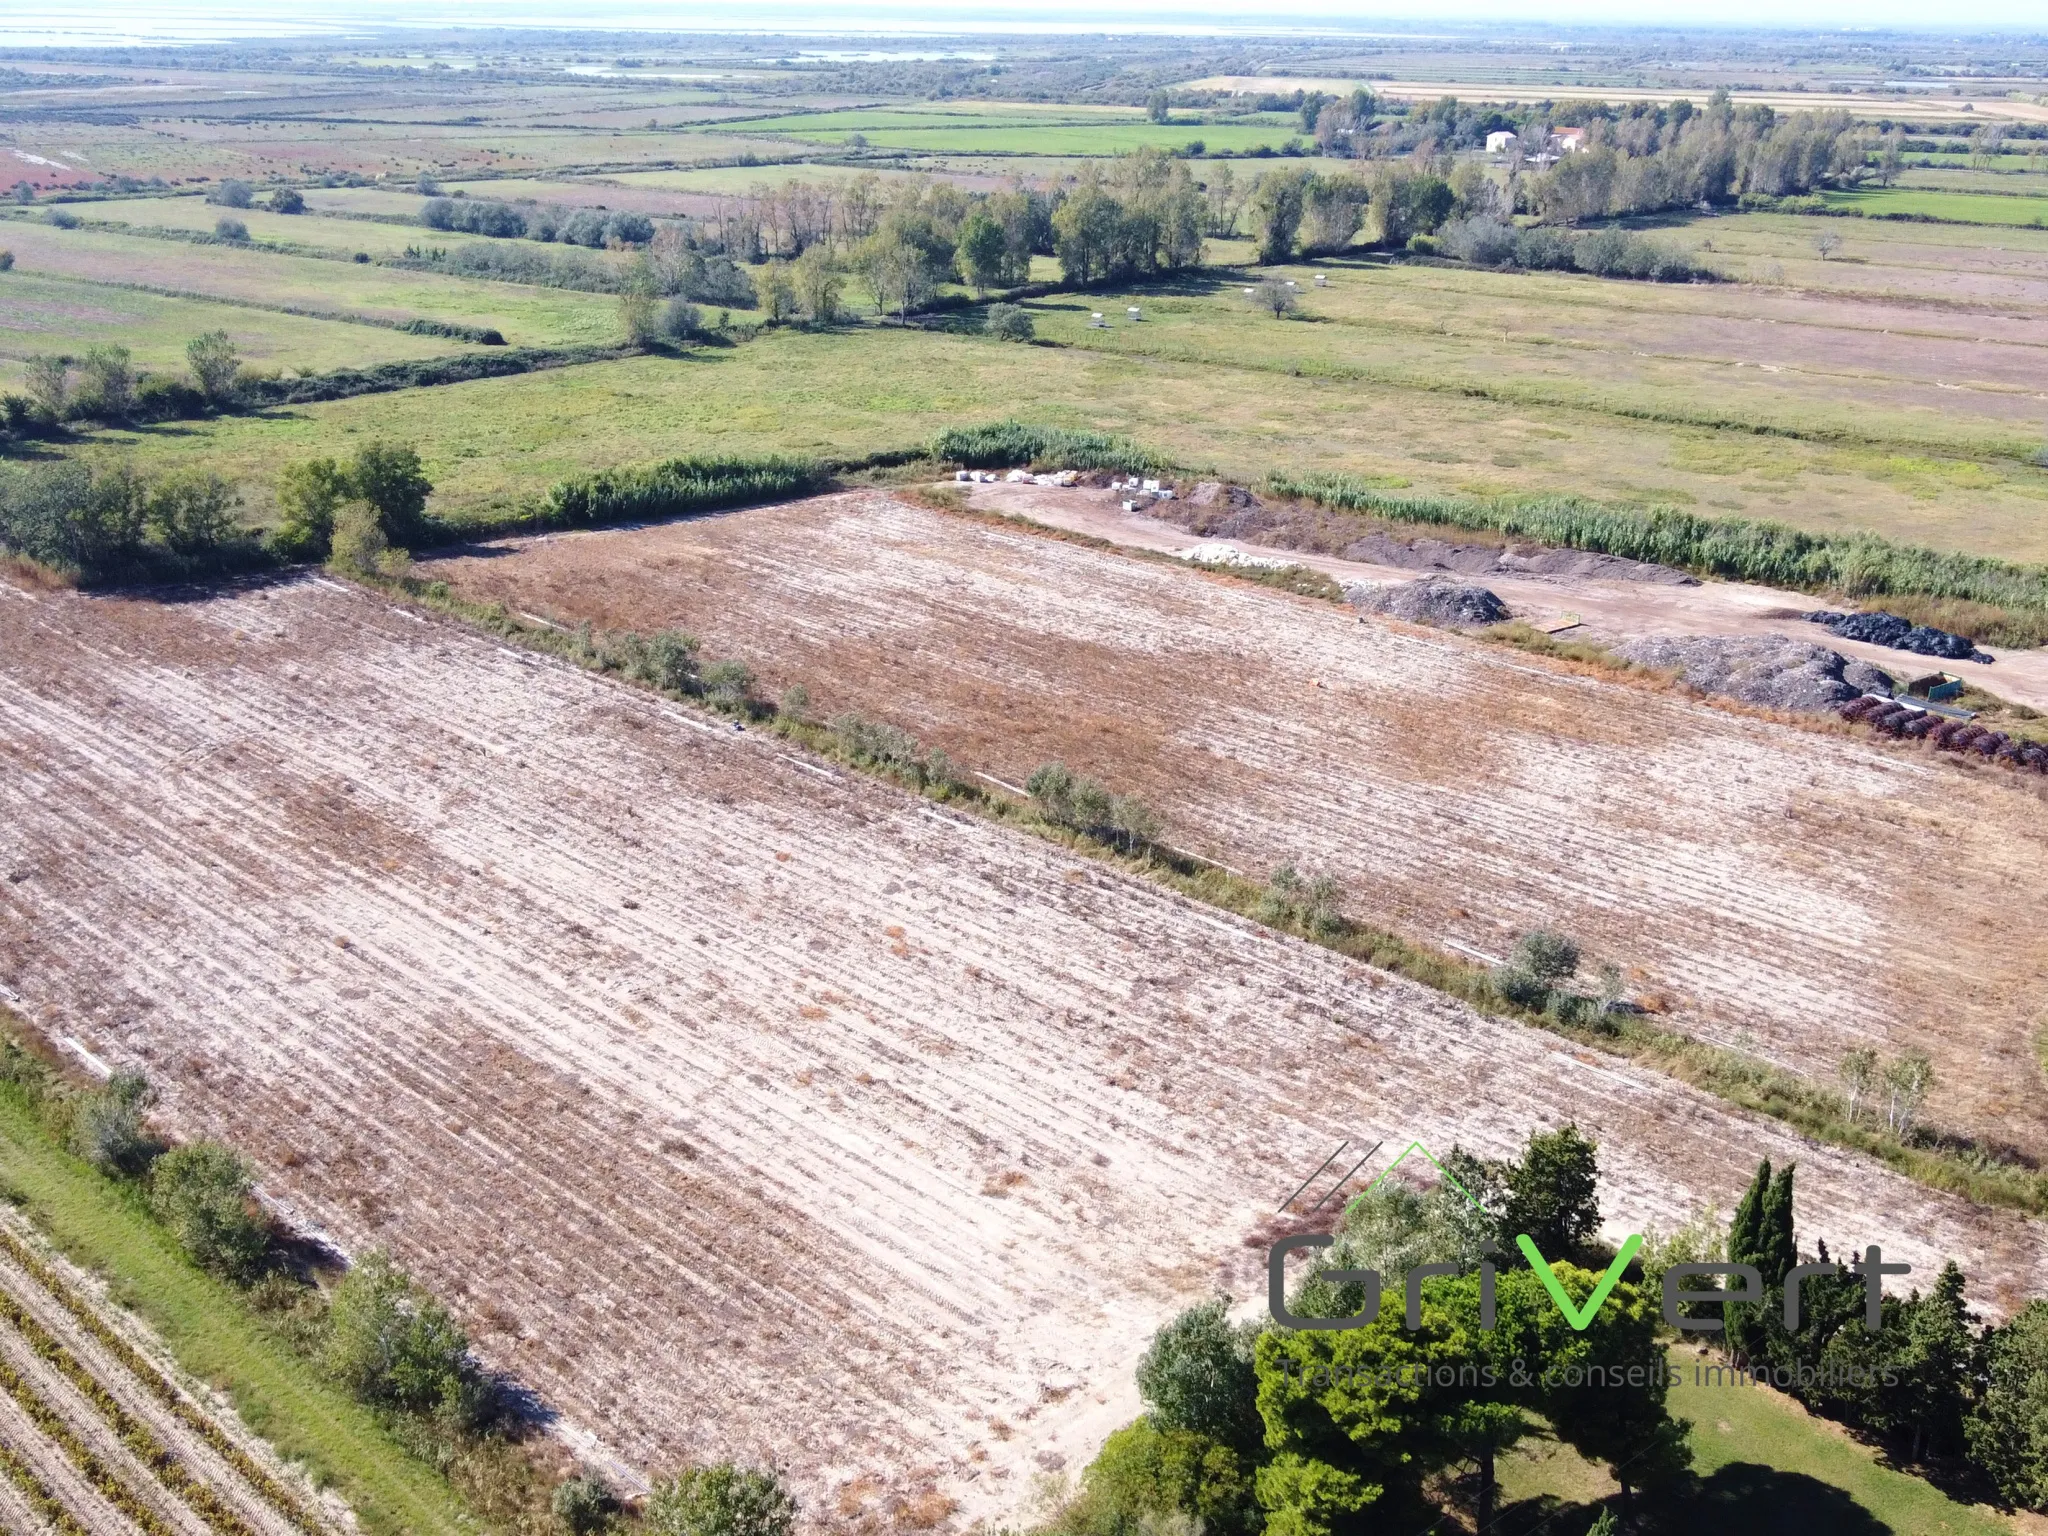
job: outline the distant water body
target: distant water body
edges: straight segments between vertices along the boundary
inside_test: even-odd
[[[303,0],[288,6],[232,0],[213,4],[165,2],[58,7],[43,0],[0,7],[0,48],[156,46],[242,40],[355,39],[398,30],[414,32],[455,28],[847,36],[943,37],[979,34],[1129,33],[1193,35],[1302,33],[1364,35],[1390,24],[1384,12],[1369,25],[1341,15],[1343,0],[1294,0],[1298,15],[1262,14],[1251,24],[1244,11],[1210,0],[1136,0],[1111,8],[1050,4],[957,5],[915,0],[884,0],[880,3],[758,3],[746,8],[744,25],[735,26],[736,12],[719,7],[620,1],[580,6],[556,0],[449,0],[427,5],[378,0]],[[934,49],[878,50],[868,57],[932,57]],[[1395,22],[1399,36],[1416,35]]]

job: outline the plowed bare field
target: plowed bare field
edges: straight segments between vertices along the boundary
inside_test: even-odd
[[[0,594],[0,975],[49,1033],[153,1076],[175,1128],[227,1137],[259,1160],[265,1193],[354,1251],[383,1244],[457,1307],[488,1361],[516,1372],[611,1455],[642,1471],[723,1454],[782,1463],[818,1526],[923,1525],[1011,1510],[1038,1469],[1077,1464],[1134,1405],[1129,1370],[1154,1326],[1225,1277],[1246,1295],[1263,1215],[1344,1136],[1508,1152],[1533,1127],[1574,1117],[1601,1137],[1610,1226],[1668,1225],[1711,1196],[1727,1208],[1760,1154],[1799,1160],[1806,1237],[1880,1241],[1922,1270],[1953,1253],[1989,1302],[2038,1288],[2048,1254],[2039,1226],[1936,1194],[1670,1084],[1081,861],[1060,849],[787,754],[773,739],[707,726],[657,699],[316,580],[182,604]],[[1048,609],[1090,598],[1059,566],[1040,589]]]
[[[2034,918],[2048,856],[2048,819],[2039,791],[1880,746],[1735,714],[1678,695],[1585,676],[1453,636],[1354,619],[1349,610],[906,505],[882,493],[860,493],[659,527],[521,541],[431,568],[466,593],[546,616],[612,627],[680,626],[761,668],[772,690],[801,680],[822,712],[853,708],[902,724],[971,766],[1015,783],[1055,756],[1159,807],[1175,843],[1258,876],[1289,857],[1342,877],[1361,916],[1481,956],[1505,956],[1517,932],[1548,923],[1576,934],[1688,1030],[1829,1081],[1847,1048],[1924,1049],[1935,1062],[1937,1120],[2048,1154],[2048,1103],[2031,1040],[2048,1019],[2048,927]]]
[[[344,1510],[310,1490],[226,1409],[179,1383],[154,1342],[99,1296],[91,1281],[39,1245],[22,1223],[0,1218],[0,1529],[185,1536],[322,1536],[354,1527]],[[52,1521],[58,1509],[73,1525]]]

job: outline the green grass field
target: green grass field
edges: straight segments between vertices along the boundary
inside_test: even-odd
[[[452,340],[253,309],[245,306],[165,297],[18,270],[0,275],[0,384],[18,383],[21,359],[36,353],[78,353],[95,344],[128,346],[137,367],[160,372],[180,372],[186,367],[185,346],[192,337],[216,329],[226,330],[244,360],[259,367],[272,365],[310,372],[441,355],[466,349],[466,344]]]
[[[83,452],[136,453],[157,464],[207,464],[247,481],[259,517],[278,464],[291,458],[343,451],[369,436],[417,442],[438,487],[436,505],[452,513],[508,504],[572,473],[688,452],[856,454],[921,443],[946,426],[1012,415],[1127,433],[1180,461],[1254,483],[1273,470],[1344,469],[1424,492],[1560,491],[1630,501],[1661,501],[1770,516],[1824,532],[1866,527],[1893,537],[2014,558],[2048,559],[2048,500],[2017,466],[2011,483],[1948,461],[1631,420],[1601,413],[1383,385],[1075,347],[1012,346],[982,338],[869,326],[830,334],[779,332],[738,347],[704,349],[682,359],[651,357],[183,425],[175,432],[102,433]],[[1046,328],[1073,324],[1077,301],[1061,298],[1039,307],[1064,307]]]
[[[1900,215],[1963,223],[2048,227],[2048,197],[2016,197],[1982,193],[1938,191],[1898,187],[1824,192],[1824,200],[1832,207],[1859,209],[1866,217]]]
[[[256,1318],[232,1289],[196,1270],[135,1204],[78,1160],[57,1149],[14,1089],[0,1089],[0,1176],[7,1198],[20,1205],[70,1259],[105,1276],[114,1300],[133,1309],[157,1332],[186,1372],[224,1392],[251,1427],[350,1501],[366,1531],[397,1536],[451,1536],[476,1529],[450,1489],[430,1468],[401,1452],[360,1406],[321,1380]]]
[[[1670,1358],[1685,1380],[1669,1394],[1670,1412],[1693,1423],[1689,1440],[1700,1485],[1682,1505],[1653,1504],[1658,1529],[1712,1536],[1739,1530],[1747,1536],[1885,1536],[2011,1536],[2021,1526],[1987,1507],[1958,1502],[1922,1479],[1886,1466],[1875,1451],[1770,1389],[1694,1383],[1694,1366],[1707,1363],[1689,1349],[1673,1349]],[[1502,1507],[1518,1504],[1534,1514],[1545,1495],[1572,1507],[1612,1498],[1617,1488],[1606,1472],[1553,1440],[1527,1442],[1499,1462]],[[1561,1514],[1558,1529],[1579,1530],[1583,1522]]]
[[[1116,115],[1072,112],[1070,116],[967,112],[947,113],[878,108],[813,114],[797,114],[724,125],[724,132],[769,135],[817,143],[842,144],[858,133],[872,146],[932,153],[1067,155],[1110,155],[1142,148],[1179,149],[1198,139],[1209,149],[1240,153],[1263,147],[1278,148],[1290,138],[1303,138],[1299,125],[1247,123],[1151,123],[1130,112]]]
[[[513,346],[615,342],[620,334],[617,300],[608,296],[487,281],[213,244],[201,245],[105,230],[62,230],[40,223],[0,219],[0,246],[14,250],[17,273],[36,273],[108,285],[145,287],[225,301],[302,310],[314,314],[355,313],[396,320],[424,318],[499,329]]]
[[[210,235],[223,216],[242,221],[257,246],[277,246],[348,257],[361,250],[376,259],[400,257],[409,246],[436,246],[448,249],[490,238],[430,229],[416,222],[406,225],[324,216],[316,212],[285,216],[259,209],[238,210],[219,207],[196,197],[112,200],[79,206],[74,210],[87,225],[106,224],[139,231],[159,229]],[[411,198],[411,213],[416,217],[425,199]]]

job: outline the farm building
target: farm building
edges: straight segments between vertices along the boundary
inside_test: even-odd
[[[1486,140],[1486,149],[1489,154],[1509,153],[1519,142],[1518,135],[1511,131],[1497,131],[1489,134]]]

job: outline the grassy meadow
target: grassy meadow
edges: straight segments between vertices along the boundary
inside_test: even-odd
[[[0,246],[14,251],[16,265],[0,282],[28,273],[320,315],[357,314],[399,322],[419,318],[499,329],[510,345],[541,346],[614,342],[619,336],[618,304],[609,296],[442,275],[261,249],[161,239],[110,229],[60,229],[38,222],[0,219]],[[361,228],[375,233],[384,227],[366,223]]]
[[[313,373],[466,351],[465,342],[256,309],[242,305],[169,297],[17,270],[0,275],[0,388],[19,385],[21,361],[34,354],[78,353],[95,344],[128,346],[138,368],[172,373],[184,369],[186,342],[205,331],[224,330],[250,365]]]
[[[1696,1381],[1693,1368],[1713,1363],[1689,1349],[1673,1347],[1669,1359],[1682,1380],[1669,1394],[1670,1412],[1692,1423],[1688,1440],[1700,1486],[1684,1508],[1659,1509],[1659,1528],[1704,1535],[1738,1529],[1753,1536],[1803,1536],[1816,1531],[1848,1536],[2012,1536],[2026,1526],[1986,1506],[1962,1502],[1920,1478],[1892,1468],[1876,1451],[1772,1389]],[[1501,1458],[1498,1469],[1504,1528],[1527,1529],[1516,1517],[1558,1510],[1553,1528],[1576,1531],[1587,1522],[1562,1511],[1615,1497],[1616,1486],[1606,1472],[1552,1439],[1528,1441]]]
[[[1127,433],[1181,461],[1253,483],[1274,470],[1343,469],[1418,492],[1555,491],[1768,516],[1824,532],[1869,527],[1893,537],[2011,558],[2048,559],[2048,488],[2038,471],[2010,464],[1966,472],[1964,461],[1634,420],[1588,409],[1501,402],[1471,395],[1074,346],[1014,346],[976,336],[868,326],[827,333],[783,331],[740,345],[315,405],[153,430],[100,433],[88,453],[133,452],[156,463],[207,464],[247,480],[259,512],[277,464],[383,435],[417,442],[438,487],[436,504],[451,512],[511,505],[571,473],[688,452],[853,455],[921,443],[947,425],[1012,415]],[[1051,329],[1080,326],[1081,301],[1061,297],[1034,306]]]
[[[2048,197],[1953,190],[1934,190],[1897,186],[1890,188],[1858,188],[1824,193],[1824,201],[1832,208],[1857,210],[1867,217],[1902,217],[1982,224],[2048,227]]]

